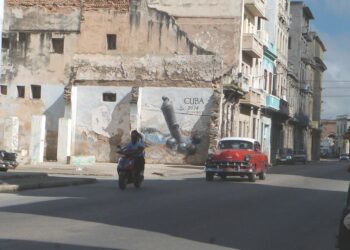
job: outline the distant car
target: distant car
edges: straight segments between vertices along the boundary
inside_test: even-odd
[[[349,154],[340,154],[339,159],[341,161],[349,161]]]
[[[294,162],[300,162],[304,164],[306,164],[307,160],[307,155],[305,151],[303,150],[295,150],[293,153],[293,158]]]
[[[294,164],[293,150],[289,148],[281,148],[283,149],[278,149],[276,157],[276,163],[279,164]]]
[[[225,178],[228,176],[239,176],[243,177],[248,176],[249,182],[255,182],[257,175],[260,180],[264,180],[269,166],[268,158],[265,154],[261,152],[261,148],[259,142],[253,139],[240,137],[228,137],[220,140],[215,151],[209,154],[207,159],[205,168],[206,178],[207,181],[212,181],[215,175]]]
[[[3,150],[0,150],[0,171],[4,171],[5,172],[9,169],[13,169],[17,167],[18,165],[18,163],[16,159],[17,158],[17,154],[15,153],[10,153]]]

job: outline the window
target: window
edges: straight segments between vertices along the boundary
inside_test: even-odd
[[[35,99],[41,99],[41,86],[39,85],[31,85],[32,98]]]
[[[290,36],[288,39],[288,49],[292,49],[292,43],[291,45],[292,39]]]
[[[220,149],[253,149],[253,145],[252,143],[248,141],[232,140],[223,140],[219,142],[218,147]]]
[[[103,101],[106,102],[116,102],[117,96],[116,98],[116,93],[103,93]]]
[[[7,95],[7,86],[5,85],[0,85],[0,91],[1,95]]]
[[[107,46],[108,50],[116,50],[117,48],[117,38],[116,34],[107,34]]]
[[[24,98],[25,96],[25,87],[23,86],[17,86],[18,98]]]
[[[53,53],[62,54],[64,53],[64,38],[52,38],[52,49]]]
[[[6,50],[10,48],[10,42],[9,38],[3,37],[2,38],[2,49],[6,49]]]
[[[268,75],[267,70],[264,70],[264,90],[267,90],[267,77]]]

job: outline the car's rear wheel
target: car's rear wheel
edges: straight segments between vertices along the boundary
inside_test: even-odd
[[[256,174],[254,173],[250,173],[248,176],[249,182],[255,182],[256,180]]]
[[[259,180],[265,180],[266,178],[266,172],[262,171],[263,172],[259,173]]]
[[[206,173],[206,181],[213,181],[214,177],[215,176],[211,173]]]

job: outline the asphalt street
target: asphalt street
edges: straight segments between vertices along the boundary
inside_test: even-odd
[[[89,250],[102,249],[167,249],[229,249],[252,250],[327,250],[334,249],[340,213],[344,204],[350,176],[346,171],[348,164],[336,162],[323,162],[314,164],[272,167],[267,180],[250,183],[244,178],[229,178],[225,180],[218,178],[211,182],[205,182],[204,175],[195,175],[179,177],[158,177],[146,180],[141,190],[129,186],[124,192],[118,189],[116,179],[100,178],[97,184],[25,191],[14,194],[0,194],[0,249],[85,249]]]

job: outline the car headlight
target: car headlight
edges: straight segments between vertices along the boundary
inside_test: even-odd
[[[287,157],[286,155],[286,159],[290,160],[291,158],[292,160],[292,156],[288,155]]]
[[[245,163],[246,162],[250,162],[252,158],[250,155],[246,155],[244,158]]]

